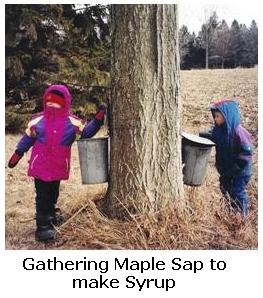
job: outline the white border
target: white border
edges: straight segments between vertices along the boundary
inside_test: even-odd
[[[8,296],[13,297],[17,296],[30,298],[51,296],[58,297],[91,297],[88,295],[95,295],[99,297],[107,296],[121,297],[125,294],[138,295],[142,297],[175,297],[176,293],[180,297],[234,297],[259,297],[262,290],[261,282],[263,270],[262,245],[262,197],[259,198],[259,249],[255,251],[66,251],[6,251],[4,238],[5,228],[4,206],[5,188],[5,159],[4,146],[1,146],[0,152],[1,184],[0,213],[1,211],[1,250],[0,255],[1,285],[0,292],[2,297]],[[150,289],[144,292],[138,292],[134,289],[90,290],[73,290],[70,284],[73,276],[85,278],[97,275],[97,272],[79,272],[44,272],[36,271],[28,272],[22,269],[21,263],[24,258],[31,257],[38,259],[44,259],[55,256],[62,259],[80,259],[85,257],[99,261],[103,259],[118,257],[128,257],[135,260],[148,259],[153,256],[168,263],[174,257],[180,257],[184,260],[202,260],[205,264],[212,258],[219,260],[225,260],[228,268],[222,272],[212,272],[206,269],[196,275],[190,272],[175,273],[171,270],[156,272],[149,272],[142,275],[136,274],[139,278],[164,278],[174,276],[177,283],[176,288],[170,292],[164,292],[160,290]],[[18,1],[6,1],[1,4],[1,38],[2,42],[1,51],[1,81],[2,85],[1,92],[2,97],[0,110],[1,132],[1,139],[4,140],[4,126],[5,122],[4,109],[4,56],[4,7],[4,3],[18,4]],[[258,17],[259,33],[259,99],[261,99],[262,91],[262,25]],[[262,106],[259,101],[259,156],[262,156]],[[262,184],[262,159],[259,158],[259,195],[263,193]],[[112,270],[109,274],[109,278],[118,277],[122,280],[128,272],[116,272]],[[43,4],[56,3],[60,1],[42,1]],[[76,3],[99,3],[92,1],[79,1]],[[258,5],[255,1],[250,1],[251,5]],[[152,3],[152,1],[141,1],[140,3]],[[161,3],[174,3],[169,0]],[[63,3],[72,3],[72,1],[63,1]],[[124,3],[121,1],[114,1],[114,3]],[[139,3],[136,1],[129,1],[129,3]]]

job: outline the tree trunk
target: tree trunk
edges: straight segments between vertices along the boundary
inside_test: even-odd
[[[224,58],[222,58],[221,67],[223,70],[224,68]]]
[[[205,65],[206,69],[209,69],[209,35],[207,30],[206,35],[206,42],[205,47],[206,57],[206,61],[205,59],[206,64]]]
[[[182,112],[180,95],[179,60],[177,9],[177,5],[111,5],[112,37],[112,91],[110,103],[110,135],[111,139],[110,154],[110,178],[108,192],[106,200],[108,211],[112,216],[116,216],[124,211],[129,212],[135,209],[141,211],[145,210],[145,207],[156,209],[169,200],[179,199],[183,194],[180,129]]]

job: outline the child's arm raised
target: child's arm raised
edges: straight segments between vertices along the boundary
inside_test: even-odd
[[[94,119],[87,123],[86,124],[81,134],[81,138],[90,138],[95,135],[100,128],[103,123],[105,114],[106,113],[106,109],[104,105],[101,105],[98,110],[96,114]]]

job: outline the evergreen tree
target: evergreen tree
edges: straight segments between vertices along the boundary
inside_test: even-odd
[[[74,98],[80,99],[72,101],[80,113],[86,115],[91,109],[86,107],[88,101],[98,104],[104,94],[109,82],[110,56],[110,46],[108,20],[109,13],[107,6],[97,5],[66,5],[61,4],[55,5],[6,5],[6,97],[7,114],[14,113],[30,113],[41,110],[41,95],[46,85],[53,83],[66,83],[70,87]]]
[[[36,94],[36,89],[40,87],[42,82],[47,78],[46,72],[58,72],[58,63],[54,60],[54,52],[56,41],[59,37],[56,25],[50,17],[53,17],[59,20],[61,13],[58,5],[6,5],[6,93],[7,99],[15,103],[20,103],[32,94]]]
[[[247,37],[249,52],[249,61],[251,66],[257,65],[258,63],[258,28],[257,23],[253,20],[248,30],[248,39]]]
[[[180,58],[180,62],[181,68],[183,68],[184,70],[186,61],[185,59],[189,54],[189,45],[191,37],[191,35],[188,30],[187,26],[184,25],[180,28],[179,33],[179,46]]]
[[[238,20],[234,20],[232,23],[230,30],[230,42],[228,58],[230,67],[231,66],[234,67],[240,66],[241,57],[242,49],[242,39],[240,27],[238,22],[236,21]]]
[[[186,26],[182,26],[180,30],[179,31],[179,37],[180,59],[180,65],[181,69],[203,68],[205,65],[204,60],[205,62],[205,51],[202,46],[202,44],[200,38],[196,36],[194,32],[191,34]]]

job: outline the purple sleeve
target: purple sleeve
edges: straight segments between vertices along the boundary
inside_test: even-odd
[[[236,140],[237,144],[239,147],[239,153],[238,157],[239,159],[248,160],[251,158],[252,152],[252,146],[251,137],[248,131],[244,128],[242,126],[238,126],[236,130]]]
[[[101,122],[94,118],[94,119],[86,123],[86,124],[83,130],[81,135],[81,139],[88,138],[90,138],[94,136],[100,128],[101,126]]]
[[[21,154],[25,153],[26,152],[27,152],[34,143],[36,139],[27,135],[26,133],[20,140],[17,145],[16,148],[17,151]]]

